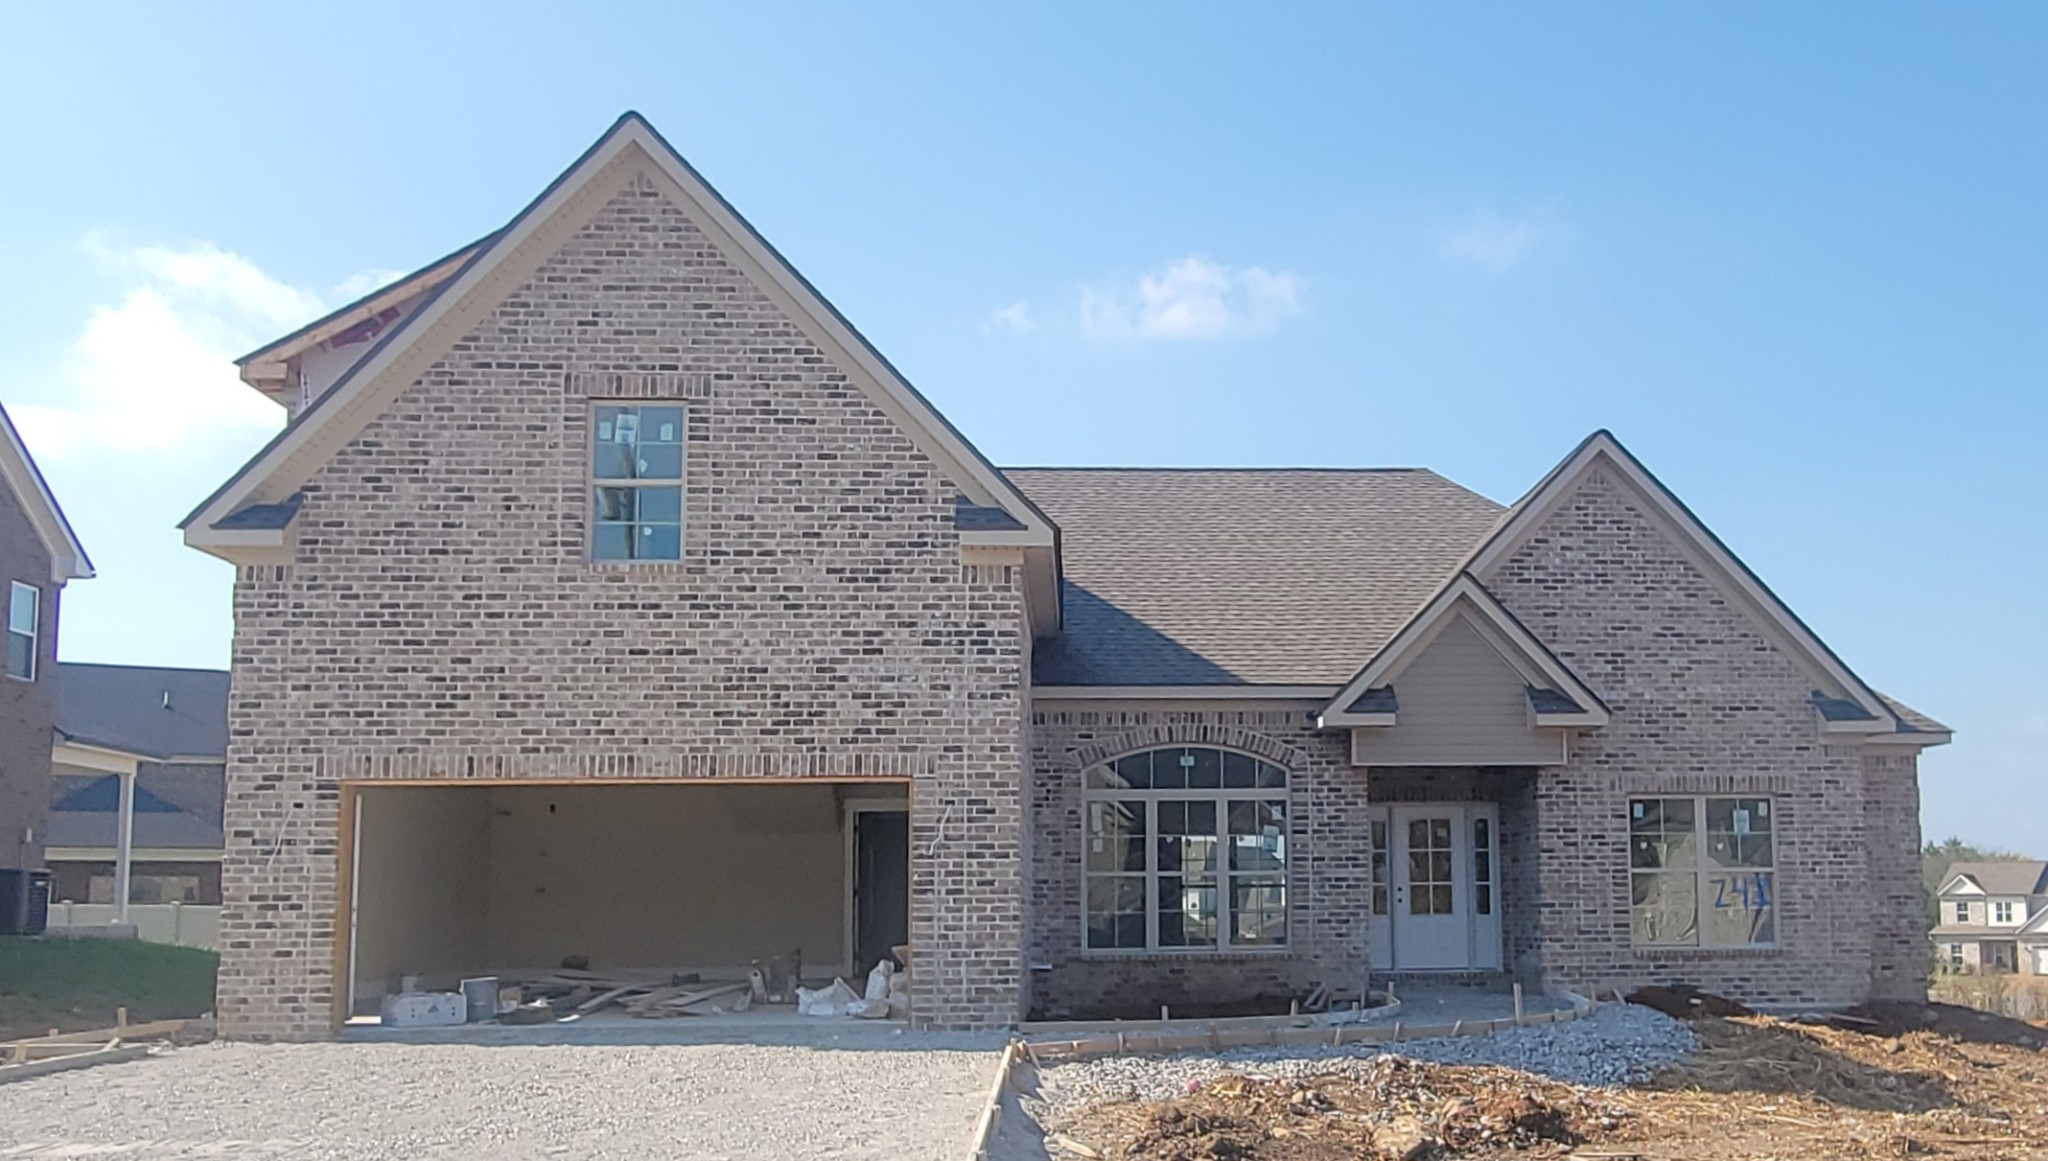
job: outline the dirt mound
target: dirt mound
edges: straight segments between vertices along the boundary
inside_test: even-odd
[[[1900,1037],[1915,1032],[1924,1032],[1972,1043],[2010,1045],[2039,1051],[2048,1050],[2048,1032],[2032,1024],[2007,1017],[1949,1004],[1875,1001],[1850,1009],[1847,1015],[1855,1022],[1848,1025],[1877,1036]]]
[[[1383,1056],[1347,1072],[1294,1080],[1232,1074],[1201,1085],[1185,1096],[1154,1102],[1108,1102],[1092,1106],[1070,1130],[1106,1156],[1178,1161],[1333,1161],[1356,1158],[1405,1160],[1420,1157],[1494,1156],[1503,1151],[1538,1149],[1550,1153],[1611,1133],[1629,1117],[1626,1111],[1588,1091],[1543,1081],[1509,1069],[1440,1066]]]
[[[1624,998],[1630,1003],[1646,1006],[1678,1019],[1722,1018],[1753,1015],[1753,1010],[1736,1001],[1684,985],[1670,986],[1647,986],[1630,993]]]

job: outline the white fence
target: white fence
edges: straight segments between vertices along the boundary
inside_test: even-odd
[[[128,921],[136,927],[138,938],[144,941],[216,949],[219,938],[220,906],[174,903],[164,904],[131,904],[128,909]],[[99,928],[115,923],[115,905],[54,902],[49,907],[47,927],[52,932],[75,928]]]

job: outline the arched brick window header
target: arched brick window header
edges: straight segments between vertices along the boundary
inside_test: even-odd
[[[1136,752],[1168,746],[1211,746],[1240,751],[1272,763],[1289,772],[1299,771],[1305,764],[1305,756],[1292,746],[1260,733],[1239,727],[1198,724],[1159,725],[1128,731],[1079,748],[1071,755],[1078,771]]]

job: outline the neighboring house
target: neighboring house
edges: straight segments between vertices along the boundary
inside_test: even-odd
[[[117,902],[123,794],[130,794],[130,903],[219,903],[229,675],[217,670],[67,663],[57,666],[56,738],[52,758],[56,773],[48,824],[46,860],[54,876],[52,901],[96,904]]]
[[[187,519],[187,542],[237,565],[219,1017],[229,1037],[320,1037],[411,972],[433,979],[583,956],[596,965],[732,970],[800,947],[809,976],[858,970],[907,941],[914,1022],[954,1028],[1299,994],[1318,981],[1349,993],[1383,972],[1517,979],[1582,991],[1680,979],[1761,1004],[1817,1006],[1924,994],[1928,966],[1915,762],[1948,729],[1874,692],[1613,437],[1596,432],[1510,508],[1421,470],[996,469],[643,121],[629,114],[501,231],[242,360],[243,377],[288,410],[286,429]]]
[[[1952,863],[1937,891],[1938,921],[1931,933],[1938,962],[1950,969],[2048,975],[2048,863],[2037,859]]]
[[[0,674],[0,872],[42,868],[45,818],[50,794],[50,743],[54,709],[53,681],[61,588],[69,581],[93,576],[91,563],[6,413],[0,407],[0,611],[5,617],[5,659]],[[26,876],[0,876],[0,888],[12,893],[0,902],[0,915],[18,915],[26,899]]]

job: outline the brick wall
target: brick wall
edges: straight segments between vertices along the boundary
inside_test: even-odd
[[[1573,988],[1626,986],[1655,981],[1686,981],[1756,1002],[1826,1004],[1859,1001],[1872,991],[1874,950],[1885,991],[1906,994],[1918,988],[1924,949],[1908,950],[1896,926],[1917,921],[1917,823],[1874,824],[1875,815],[1918,816],[1909,758],[1868,768],[1858,747],[1823,745],[1809,700],[1814,683],[1641,512],[1630,493],[1597,469],[1529,541],[1483,580],[1507,607],[1611,704],[1612,722],[1579,738],[1566,766],[1544,768],[1530,793],[1538,848],[1535,879],[1517,888],[1534,917],[1535,930],[1510,936],[1521,967]],[[1771,794],[1776,804],[1778,948],[1758,951],[1646,951],[1631,947],[1627,799],[1663,793]]]
[[[242,568],[237,585],[219,1016],[226,1036],[296,1038],[326,1034],[334,996],[341,785],[346,779],[583,777],[913,777],[914,1020],[943,1028],[1014,1020],[1022,975],[1023,610],[1019,576],[1007,565],[963,565],[949,516],[957,487],[644,177],[636,179],[307,484],[295,564]],[[592,397],[680,398],[686,405],[686,529],[681,563],[631,567],[586,562],[584,458]]]
[[[1034,1018],[1061,1019],[1131,1002],[1185,1004],[1300,993],[1316,982],[1355,991],[1369,970],[1370,840],[1364,772],[1349,766],[1345,735],[1311,730],[1307,710],[1158,710],[1081,708],[1070,704],[1036,706],[1033,716],[1030,809],[1032,841],[1029,954]],[[1256,754],[1289,770],[1290,926],[1287,952],[1131,954],[1083,951],[1081,769],[1107,758],[1157,745],[1216,745]]]
[[[0,675],[0,868],[33,868],[42,866],[42,831],[51,793],[56,640],[60,588],[51,582],[51,557],[12,489],[0,484],[0,617],[4,617],[13,580],[34,585],[42,592],[36,680],[27,682]],[[34,841],[24,841],[32,830]]]

